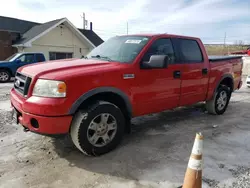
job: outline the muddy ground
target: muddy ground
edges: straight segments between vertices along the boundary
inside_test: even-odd
[[[180,186],[182,183],[196,132],[201,131],[204,135],[204,154],[203,188],[207,187],[218,188],[228,187],[239,188],[250,187],[250,103],[250,90],[244,85],[241,90],[234,93],[227,111],[223,116],[216,116],[208,115],[204,109],[204,105],[200,104],[190,107],[177,109],[134,119],[133,124],[132,133],[125,136],[124,140],[121,145],[116,150],[101,157],[88,157],[82,154],[74,147],[69,138],[59,139],[55,139],[30,133],[25,133],[20,125],[15,125],[10,119],[9,91],[14,83],[0,84],[0,188],[24,188],[28,187],[33,188],[62,187],[60,188],[91,188],[95,187],[100,188],[159,188],[168,187],[172,188]]]

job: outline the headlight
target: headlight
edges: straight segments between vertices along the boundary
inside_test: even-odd
[[[65,83],[61,81],[47,80],[42,79],[38,79],[34,87],[32,96],[49,97],[66,97],[66,85]]]

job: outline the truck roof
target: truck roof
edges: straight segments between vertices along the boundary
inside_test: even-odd
[[[41,52],[20,52],[17,54],[42,54],[43,56],[43,53]]]
[[[158,34],[136,34],[122,35],[119,36],[137,36],[152,37],[167,37],[180,38],[195,39],[196,39],[196,40],[200,38],[188,36],[183,35],[179,35],[164,33],[160,33]]]

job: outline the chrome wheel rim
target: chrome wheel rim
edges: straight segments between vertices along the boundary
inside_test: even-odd
[[[90,123],[88,127],[87,134],[88,141],[94,146],[97,147],[101,147],[105,146],[113,140],[116,134],[117,130],[117,122],[115,118],[111,114],[107,113],[103,113],[98,115],[90,122]]]
[[[219,98],[217,100],[217,106],[218,110],[223,110],[225,107],[227,103],[228,97],[226,92],[224,91],[223,91],[219,94]]]
[[[0,81],[7,81],[8,80],[9,76],[6,72],[0,72]]]

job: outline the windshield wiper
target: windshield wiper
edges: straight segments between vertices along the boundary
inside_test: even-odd
[[[106,59],[104,60],[110,61],[114,61],[112,59],[106,56],[94,55],[96,56],[91,56],[91,58]]]

